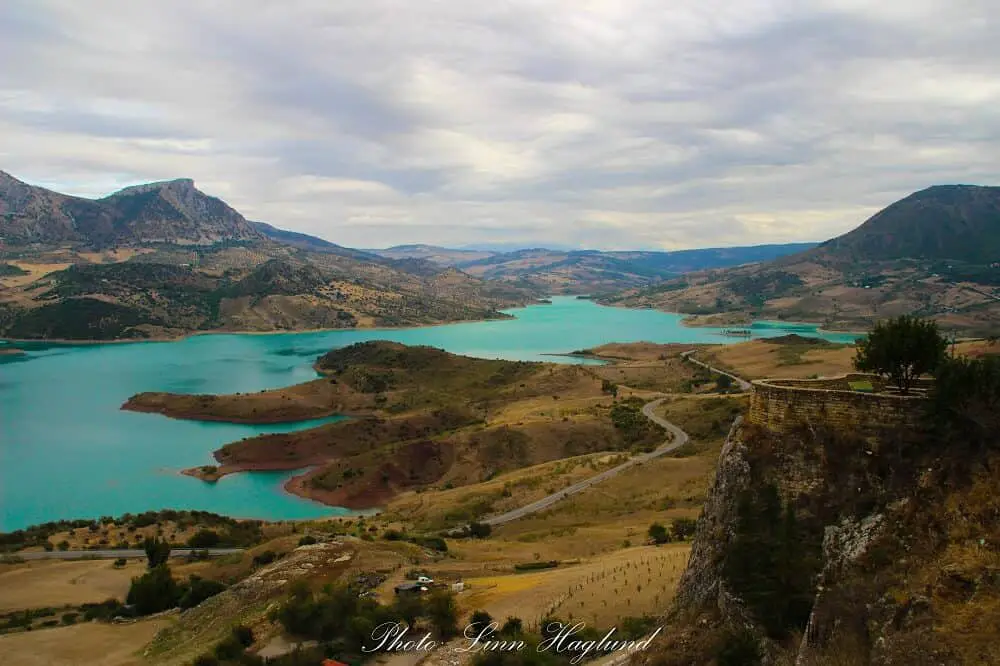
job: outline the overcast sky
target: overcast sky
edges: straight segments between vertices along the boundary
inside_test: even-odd
[[[30,183],[94,197],[137,182],[190,176],[202,191],[224,198],[248,217],[352,246],[377,247],[416,241],[450,246],[501,241],[606,248],[683,248],[826,239],[853,228],[878,209],[915,190],[942,183],[1000,184],[1000,13],[995,0],[287,0],[174,0],[158,3],[130,0],[0,0],[0,168]]]

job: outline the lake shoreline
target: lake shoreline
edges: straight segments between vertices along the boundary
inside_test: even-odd
[[[325,328],[255,331],[216,329],[201,331],[192,331],[174,336],[158,336],[147,338],[120,338],[105,340],[82,340],[55,338],[28,339],[14,338],[0,338],[0,342],[12,344],[47,344],[63,346],[88,346],[95,345],[180,342],[200,336],[228,335],[253,336],[292,335],[360,331],[398,331],[500,321],[508,321],[517,318],[502,311],[497,311],[506,316],[483,319],[466,319],[419,324],[410,324],[398,326],[363,326],[347,328]],[[508,309],[521,309],[534,305],[544,305],[544,303],[532,303],[527,305],[514,307]]]

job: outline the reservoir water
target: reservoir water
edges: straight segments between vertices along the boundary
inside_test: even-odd
[[[640,341],[694,343],[730,343],[741,340],[722,335],[721,329],[685,327],[679,314],[603,307],[585,299],[554,297],[552,303],[508,311],[517,319],[407,329],[335,331],[315,333],[198,335],[180,341],[69,346],[19,342],[26,355],[0,355],[0,532],[58,519],[87,518],[168,508],[205,510],[237,517],[272,519],[312,518],[346,512],[287,495],[281,485],[293,472],[259,472],[230,475],[213,485],[179,474],[179,469],[212,463],[211,452],[227,442],[266,432],[283,432],[315,426],[316,422],[258,426],[180,421],[158,415],[123,412],[118,408],[133,394],[145,391],[200,393],[245,392],[284,386],[315,378],[312,361],[330,349],[365,340],[388,339],[407,344],[431,345],[448,351],[477,357],[560,362],[585,362],[571,357],[548,356],[613,342]],[[795,333],[851,343],[856,335],[820,333],[811,325],[762,322],[752,328],[754,338]]]

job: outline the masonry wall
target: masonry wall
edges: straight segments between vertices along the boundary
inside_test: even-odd
[[[777,432],[786,432],[804,423],[840,427],[862,432],[871,432],[883,426],[912,426],[917,422],[923,397],[918,395],[896,395],[877,393],[866,393],[830,388],[845,380],[756,380],[753,385],[747,421]]]

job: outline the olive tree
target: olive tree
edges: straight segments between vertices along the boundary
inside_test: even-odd
[[[872,372],[883,376],[897,386],[902,393],[907,393],[914,382],[921,375],[933,372],[946,357],[947,341],[934,322],[906,315],[877,324],[867,337],[859,340],[854,365],[857,370],[864,372]]]

